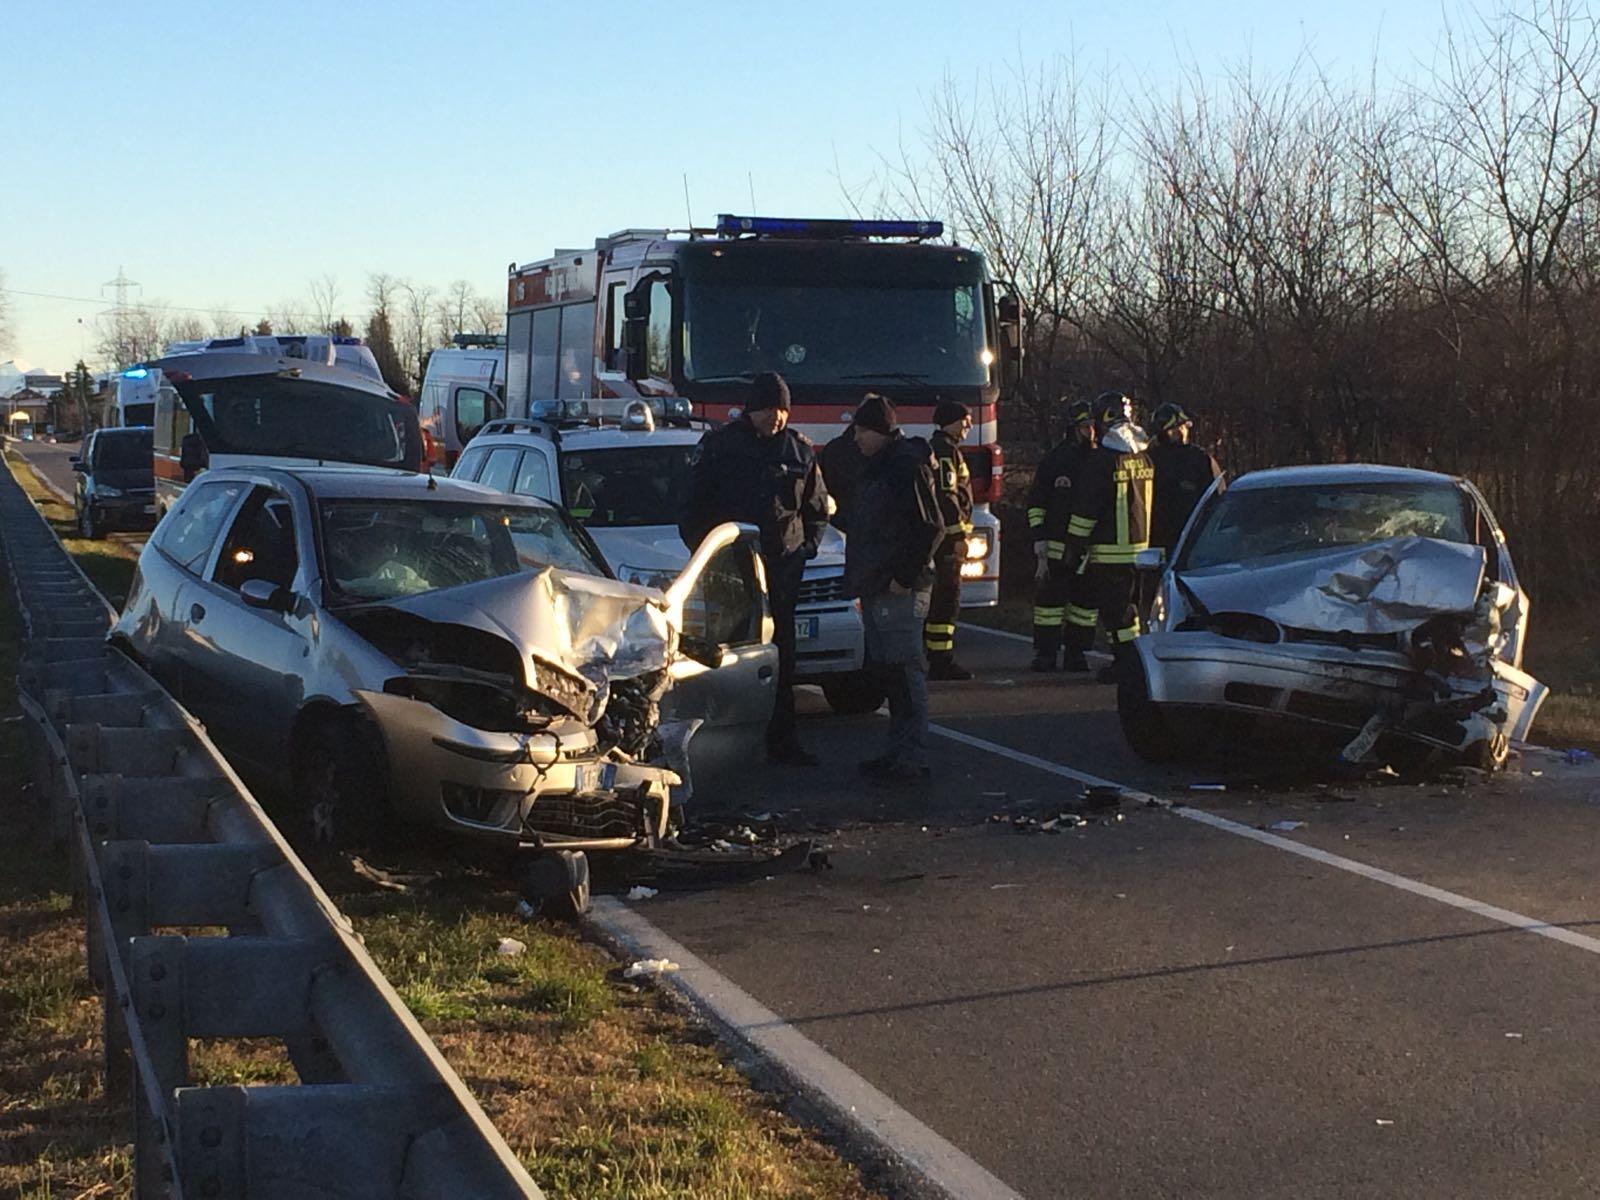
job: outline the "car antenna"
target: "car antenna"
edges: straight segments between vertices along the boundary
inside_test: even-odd
[[[433,475],[433,464],[431,460],[426,464],[427,484],[427,489],[431,491],[437,490],[437,483]]]

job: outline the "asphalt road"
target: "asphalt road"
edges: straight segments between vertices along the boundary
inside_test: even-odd
[[[52,483],[70,498],[74,490],[74,474],[71,468],[70,458],[79,453],[80,443],[48,443],[40,441],[12,441],[11,445]]]
[[[745,811],[779,811],[790,828],[837,826],[833,868],[705,892],[664,892],[636,909],[1025,1197],[1222,1196],[1591,1196],[1600,1190],[1600,1160],[1585,1113],[1600,1066],[1600,941],[1558,942],[1487,916],[1483,904],[1599,936],[1600,772],[1533,755],[1491,783],[1329,787],[1268,761],[1272,746],[1249,747],[1235,764],[1155,770],[1131,756],[1118,733],[1110,689],[1077,678],[1029,676],[1026,644],[964,631],[961,651],[979,680],[935,687],[935,721],[1000,749],[936,738],[933,785],[917,793],[884,793],[861,785],[852,764],[877,750],[882,718],[809,717],[802,732],[826,762],[813,770],[770,771],[752,783]],[[1130,807],[1122,821],[1057,835],[1013,833],[1011,814],[1044,811],[1079,785],[999,752],[1007,748],[1201,808]],[[1305,823],[1279,835],[1256,831],[1281,819]],[[1195,782],[1225,784],[1227,791],[1190,791]]]

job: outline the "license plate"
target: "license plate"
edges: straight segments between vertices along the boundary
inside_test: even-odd
[[[578,764],[575,774],[575,791],[581,792],[608,791],[614,786],[617,771],[616,764],[609,762],[598,763]]]
[[[795,635],[797,641],[814,639],[818,636],[819,618],[815,617],[796,618],[795,625]]]

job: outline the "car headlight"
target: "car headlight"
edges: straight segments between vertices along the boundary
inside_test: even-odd
[[[108,486],[102,485],[95,488],[95,495],[102,498],[121,498],[124,494],[121,489]]]
[[[617,569],[618,576],[626,582],[642,586],[650,587],[665,591],[675,580],[677,573],[669,569],[644,567],[621,564]]]
[[[988,531],[974,531],[965,536],[965,557],[969,560],[983,560],[989,556],[991,543]]]

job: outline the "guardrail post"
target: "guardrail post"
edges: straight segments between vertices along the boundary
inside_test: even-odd
[[[149,933],[148,844],[143,842],[114,841],[89,844],[99,847],[98,859],[103,891],[103,902],[111,923],[111,944],[102,948],[102,955],[118,954],[125,960],[129,938]],[[104,972],[105,1021],[104,1028],[107,1063],[106,1088],[109,1095],[125,1095],[128,1081],[129,1039],[120,1002],[110,985],[110,973]]]
[[[135,1080],[135,1200],[157,1200],[180,1190],[172,1118],[174,1090],[188,1083],[188,1046],[182,1000],[186,938],[179,936],[142,936],[131,939],[128,956],[130,985],[139,1028],[151,1076]],[[151,1097],[160,1097],[159,1107],[152,1106]]]
[[[174,1113],[177,1124],[177,1147],[180,1176],[189,1197],[243,1197],[247,1195],[245,1110],[247,1097],[244,1088],[218,1087],[202,1089],[186,1089],[177,1093]]]

